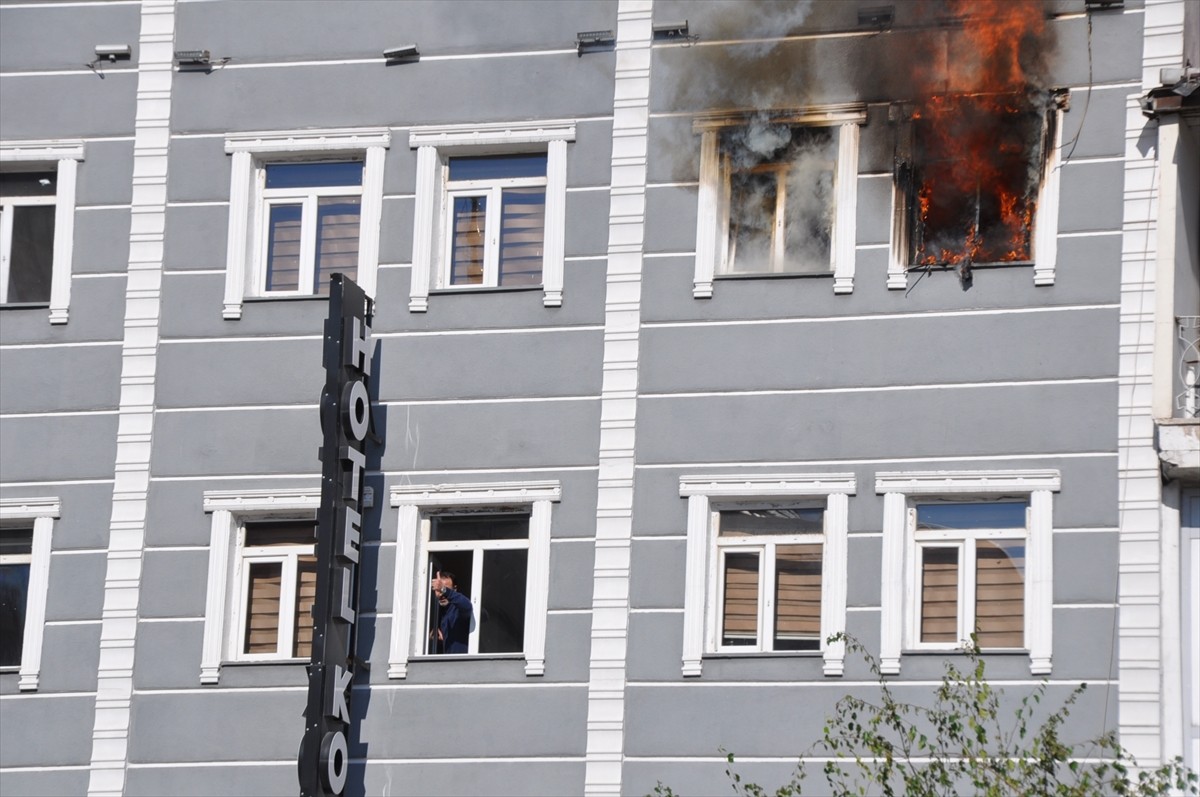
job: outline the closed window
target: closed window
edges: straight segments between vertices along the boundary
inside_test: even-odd
[[[0,172],[0,304],[49,304],[54,261],[54,237],[56,206],[56,172]]]
[[[915,618],[914,646],[959,646],[974,633],[980,648],[1025,648],[1025,533],[1029,503],[1024,501],[917,503],[910,512],[917,553],[916,562],[919,600],[914,602]]]
[[[311,654],[313,624],[311,612],[316,592],[315,526],[309,521],[246,522],[239,541],[236,619],[233,658],[237,660],[252,660],[308,658]]]
[[[0,668],[15,668],[20,666],[22,658],[32,561],[33,528],[0,528]]]
[[[426,605],[428,653],[502,654],[524,652],[529,542],[529,515],[478,516],[437,515],[428,519],[427,563],[429,577],[453,575],[453,590],[471,603],[471,608],[453,606],[448,598],[431,593]],[[450,624],[451,612],[457,622]]]
[[[310,163],[268,163],[262,167],[262,196],[260,246],[261,268],[256,277],[257,287],[263,295],[288,294],[323,295],[327,293],[329,276],[336,271],[355,279],[358,266],[363,164],[360,160]]]
[[[820,508],[737,508],[718,511],[717,557],[720,577],[716,646],[718,650],[776,651],[793,650],[820,650],[822,646],[821,610],[824,509]]]
[[[474,286],[517,286],[541,284],[544,253],[547,155],[538,154],[450,158],[447,166],[446,221],[444,226],[448,236],[443,277],[443,287]]]

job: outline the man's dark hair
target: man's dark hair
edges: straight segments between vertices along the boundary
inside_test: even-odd
[[[448,571],[442,570],[440,573],[442,578],[449,579],[454,587],[457,588],[457,580],[454,574]]]

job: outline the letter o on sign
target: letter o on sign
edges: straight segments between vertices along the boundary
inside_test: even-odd
[[[325,733],[321,745],[320,756],[321,774],[324,787],[329,792],[336,795],[342,793],[346,783],[348,764],[348,751],[345,736],[341,731]]]
[[[368,427],[370,410],[369,398],[364,383],[360,380],[356,380],[345,385],[342,396],[342,407],[344,422],[348,427],[354,439],[360,441],[365,439]]]

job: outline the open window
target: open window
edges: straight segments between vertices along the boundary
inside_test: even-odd
[[[1066,108],[1066,94],[1028,93],[1013,94],[938,95],[918,105],[893,105],[892,118],[896,125],[895,215],[888,287],[905,288],[907,270],[954,267],[966,286],[973,267],[983,265],[1033,265],[1035,285],[1053,284],[1056,259],[1058,194],[1058,153],[1061,143],[1060,112]]]
[[[73,249],[77,164],[83,157],[83,142],[56,141],[0,143],[0,307],[49,307],[51,324],[66,324],[68,317]]]
[[[427,312],[431,291],[450,292],[474,288],[543,288],[543,306],[556,307],[562,305],[565,238],[566,167],[567,145],[575,137],[575,124],[559,120],[414,128],[410,134],[410,146],[417,150],[417,180],[409,309],[413,312]]]
[[[353,278],[370,296],[374,296],[378,263],[384,154],[391,141],[389,130],[371,128],[230,134],[224,148],[232,156],[224,318],[240,319],[246,298],[273,299],[325,295],[331,274],[337,271]]]
[[[854,219],[856,208],[858,128],[865,120],[864,109],[841,107],[807,113],[725,117],[696,121],[695,128],[702,134],[696,270],[694,294],[698,299],[711,297],[714,277],[806,275],[832,274],[836,294],[852,291],[855,244]]]
[[[51,545],[54,520],[59,516],[60,504],[57,498],[33,498],[29,499],[0,499],[0,674],[13,673],[20,691],[36,691],[39,683],[49,579]]]
[[[562,497],[559,483],[538,481],[426,486],[392,486],[391,504],[399,509],[396,565],[388,677],[405,679],[411,658],[451,655],[524,658],[526,676],[544,675],[549,569],[551,505]],[[431,579],[448,571],[453,574],[453,594],[437,596],[431,590]],[[453,633],[445,621],[449,611],[458,614],[459,630]],[[453,607],[442,603],[466,601]]]

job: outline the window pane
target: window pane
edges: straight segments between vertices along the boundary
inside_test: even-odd
[[[769,171],[737,171],[731,176],[728,262],[730,271],[737,273],[769,272],[773,270],[773,256],[777,206],[779,198],[777,172]]]
[[[499,285],[537,285],[541,283],[545,221],[545,190],[539,187],[507,189],[503,191],[499,261]]]
[[[463,158],[451,158],[449,162],[449,181],[488,180],[545,177],[547,157],[545,153]]]
[[[282,575],[282,564],[278,562],[258,562],[250,564],[247,600],[244,652],[249,654],[277,653],[278,645]]]
[[[980,647],[1008,647],[1019,648],[1024,646],[1024,584],[1025,546],[1023,541],[979,540],[976,545],[976,605],[975,609],[977,642]]]
[[[758,612],[759,554],[747,552],[732,552],[724,554],[724,600],[722,609],[721,646],[755,646],[758,640]]]
[[[819,650],[821,641],[821,608],[822,546],[818,544],[780,545],[776,547],[775,641],[774,650]]]
[[[917,506],[917,529],[922,530],[989,528],[1025,528],[1027,502],[1003,502],[995,501],[974,503],[944,503],[922,504]]]
[[[49,303],[53,260],[53,248],[55,207],[51,205],[18,205],[13,208],[13,220],[7,295],[7,303]]]
[[[479,653],[514,653],[523,651],[526,593],[527,550],[484,550],[483,555],[483,570],[480,596]]]
[[[267,164],[266,169],[266,188],[292,188],[346,186],[357,186],[362,184],[363,163],[359,161],[347,162],[319,163],[287,163]]]
[[[925,547],[921,549],[922,561],[921,623],[920,638],[921,642],[958,642],[958,548],[945,548]]]
[[[0,556],[9,555],[13,556],[30,555],[32,551],[32,529],[5,529],[0,532]]]
[[[0,196],[5,197],[40,196],[56,196],[56,172],[0,172]]]
[[[520,540],[528,539],[528,515],[502,515],[498,516],[437,516],[432,519],[431,542],[451,542],[477,540],[503,540],[507,539]]]
[[[295,624],[292,656],[299,658],[307,658],[311,656],[314,622],[312,615],[312,608],[315,602],[316,590],[317,569],[315,556],[300,556],[298,562]]]
[[[316,295],[326,295],[329,276],[335,272],[340,272],[351,278],[356,277],[359,246],[359,229],[361,202],[358,197],[322,197],[318,201],[316,256],[313,291]]]
[[[30,563],[0,564],[0,667],[20,666],[22,652],[30,568]]]
[[[296,291],[299,286],[302,209],[301,204],[274,204],[269,206],[268,246],[265,291]]]
[[[245,530],[245,547],[257,547],[275,545],[315,545],[315,524],[310,521],[280,521],[278,522],[263,522],[247,524]]]
[[[753,535],[774,534],[821,533],[823,529],[823,508],[804,508],[741,509],[721,511],[719,536],[724,537],[737,537]]]
[[[455,197],[453,201],[452,242],[450,284],[455,285],[481,284],[483,280],[484,256],[486,240],[486,196],[474,196],[472,197]]]

